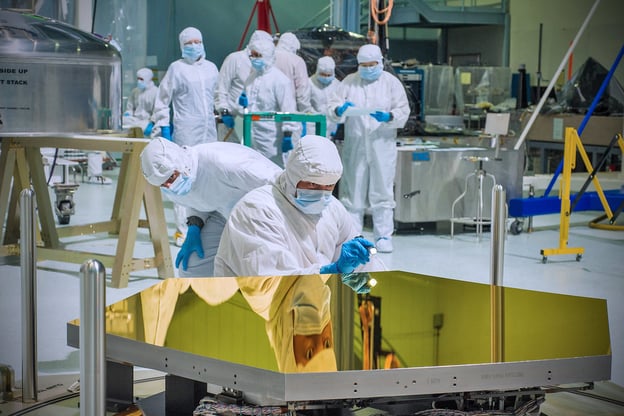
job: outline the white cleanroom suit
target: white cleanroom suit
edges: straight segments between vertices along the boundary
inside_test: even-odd
[[[303,58],[296,54],[300,47],[300,42],[293,33],[287,32],[280,36],[275,52],[275,66],[287,76],[292,81],[296,99],[297,107],[297,111],[305,113],[309,113],[313,112],[310,102],[310,88],[308,80],[308,76],[307,67]]]
[[[248,46],[242,50],[233,52],[227,55],[220,68],[215,94],[215,108],[220,112],[226,110],[233,116],[237,118],[235,122],[238,131],[242,131],[242,122],[241,115],[238,111],[238,100],[244,88],[244,85],[252,70],[251,63],[249,57],[249,48]],[[249,43],[257,39],[264,39],[272,41],[271,34],[261,30],[257,30],[252,33]],[[241,142],[237,131],[232,131],[228,140]]]
[[[218,76],[218,71],[215,64],[205,59],[205,53],[202,49],[198,59],[187,56],[171,63],[159,87],[159,92],[155,105],[153,120],[155,127],[152,132],[152,137],[158,136],[161,128],[170,125],[170,104],[173,112],[173,141],[179,145],[185,145],[189,146],[202,143],[216,141],[217,137],[214,110],[214,93]],[[201,34],[196,28],[186,28],[181,32],[179,37],[181,49],[184,55],[185,43],[190,39],[201,39]]]
[[[333,262],[340,257],[342,244],[358,235],[355,225],[341,203],[331,195],[320,214],[306,214],[296,205],[297,185],[303,181],[325,186],[336,184],[342,172],[342,164],[336,148],[332,142],[321,136],[304,136],[294,147],[284,171],[279,177],[275,185],[267,185],[251,191],[240,200],[232,211],[225,227],[215,261],[215,274],[219,276],[252,276],[318,274],[323,266]]]
[[[318,59],[316,71],[309,79],[311,100],[311,105],[314,113],[326,114],[328,97],[335,92],[341,82],[335,78],[335,62],[332,57],[325,56]],[[337,123],[327,119],[326,128],[326,137],[330,138],[332,134],[336,131]],[[314,123],[308,123],[307,130],[310,133],[314,132],[315,127]]]
[[[245,84],[245,92],[248,99],[248,112],[296,112],[295,96],[291,82],[285,75],[274,66],[274,57],[275,47],[272,41],[257,39],[249,44],[249,50],[259,53],[261,58],[262,69],[253,69]],[[299,123],[291,122],[277,123],[272,120],[253,121],[251,131],[252,135],[251,146],[278,165],[285,166],[282,157],[282,141],[284,132],[294,132],[300,130]],[[243,107],[239,105],[238,112],[243,113]]]
[[[191,147],[181,147],[163,138],[155,138],[147,145],[141,155],[143,173],[149,183],[155,186],[165,183],[176,170],[189,177],[191,181],[190,191],[182,195],[166,192],[168,197],[175,203],[186,207],[187,217],[198,216],[204,223],[200,233],[203,250],[205,254],[202,260],[195,253],[190,254],[188,269],[179,268],[179,274],[184,277],[213,276],[213,263],[222,231],[231,210],[238,200],[249,191],[266,184],[273,183],[282,170],[259,153],[247,147],[232,143],[218,142],[202,144]]]
[[[331,321],[330,309],[331,293],[326,283],[331,275],[313,275],[309,276],[290,276],[240,277],[236,279],[243,295],[252,309],[266,321],[265,327],[277,361],[279,371],[288,373],[295,372],[337,371],[337,369],[332,332],[328,331],[328,342],[321,348],[314,348],[311,356],[297,362],[293,340],[295,336],[313,337],[321,334]]]
[[[130,95],[127,100],[126,111],[123,118],[123,124],[124,128],[138,127],[144,130],[154,111],[154,105],[158,92],[158,88],[153,81],[153,72],[148,68],[142,68],[137,71],[137,87],[132,90]]]
[[[360,75],[361,67],[358,71],[345,77],[336,91],[328,100],[326,113],[331,121],[345,124],[345,137],[341,154],[344,164],[344,172],[340,185],[340,200],[356,221],[361,232],[364,210],[370,207],[373,219],[373,230],[376,241],[380,239],[390,239],[394,229],[394,217],[393,210],[395,206],[393,189],[397,157],[396,141],[397,131],[405,125],[410,113],[409,105],[403,85],[395,76],[380,69],[377,78],[373,80],[366,80]],[[345,116],[338,116],[335,111],[348,101],[356,107],[365,108],[389,114],[390,119],[386,121],[379,121],[371,115]],[[357,54],[358,64],[377,61],[377,66],[383,65],[381,52],[376,45],[363,45]]]

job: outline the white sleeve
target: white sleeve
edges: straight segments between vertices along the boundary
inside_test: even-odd
[[[276,90],[276,98],[279,105],[280,111],[284,112],[297,113],[297,106],[294,89],[291,81],[285,83],[283,87]],[[282,132],[289,131],[294,133],[299,131],[301,128],[301,122],[283,122],[282,125]]]
[[[310,91],[309,78],[307,72],[307,67],[304,60],[301,58],[296,61],[294,77],[295,91],[296,96],[297,110],[304,113],[310,113],[314,111],[311,106],[310,99]]]
[[[325,114],[329,121],[336,123],[343,123],[346,118],[344,115],[340,117],[336,115],[335,110],[336,108],[341,106],[345,103],[346,99],[346,93],[348,82],[348,77],[346,77],[331,94],[329,94],[325,108]]]
[[[391,107],[390,112],[392,113],[393,119],[387,123],[387,128],[394,128],[398,129],[403,128],[409,117],[410,113],[410,109],[409,104],[405,90],[402,84],[397,78],[390,74],[389,75],[387,83],[386,81],[387,91],[391,98]]]
[[[229,54],[225,59],[220,69],[217,83],[215,91],[215,108],[218,112],[223,109],[228,109],[230,113],[234,110],[231,106],[229,100],[229,92],[236,69],[234,60]]]
[[[136,98],[137,94],[135,89],[133,89],[127,101],[126,112],[130,113],[130,115],[133,115],[136,107]]]

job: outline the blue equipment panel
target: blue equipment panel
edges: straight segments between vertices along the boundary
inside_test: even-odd
[[[553,197],[518,198],[509,200],[509,216],[518,218],[557,213],[560,213],[561,203],[560,197]],[[573,211],[603,211],[603,207],[597,192],[585,192],[578,201]],[[610,207],[614,211],[624,200],[624,192],[617,190],[610,190],[604,192]],[[574,201],[576,195],[571,195],[569,200]]]

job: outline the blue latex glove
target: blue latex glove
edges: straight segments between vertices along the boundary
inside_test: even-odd
[[[290,132],[285,132],[284,135],[282,142],[282,152],[285,153],[293,149],[292,136],[291,138],[292,133]]]
[[[320,274],[337,273],[352,273],[359,265],[367,263],[370,259],[369,249],[374,247],[373,243],[361,237],[357,237],[342,244],[340,256],[336,262],[325,266],[321,267]]]
[[[391,120],[391,114],[390,112],[376,111],[375,113],[371,113],[369,114],[379,122],[387,122]]]
[[[152,131],[154,126],[154,124],[153,122],[149,122],[145,129],[144,128],[144,132],[143,132],[145,137],[150,137]]]
[[[339,117],[340,117],[343,115],[347,108],[355,106],[352,102],[348,101],[347,100],[344,104],[339,107],[338,106],[335,110],[336,115]]]
[[[131,113],[127,111],[123,114],[124,117],[128,117],[131,116]]]
[[[178,268],[181,262],[184,271],[186,271],[188,267],[188,262],[193,252],[196,252],[199,258],[204,258],[204,252],[201,240],[199,226],[195,225],[190,225],[187,231],[187,235],[185,240],[177,255],[175,263],[175,267]]]
[[[232,115],[228,114],[223,114],[221,117],[221,119],[223,123],[227,128],[232,129],[234,128],[235,124],[234,118]]]
[[[301,137],[303,137],[307,135],[307,124],[306,122],[302,122],[302,130]]]
[[[243,91],[240,96],[238,101],[239,105],[245,108],[247,108],[249,103],[245,92]]]
[[[342,282],[353,290],[359,294],[365,294],[370,293],[370,287],[368,283],[370,276],[368,273],[346,273],[341,276]]]
[[[170,141],[172,141],[171,128],[170,126],[162,126],[161,129],[161,136],[166,139]]]

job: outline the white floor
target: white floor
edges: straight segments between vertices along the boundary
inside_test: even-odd
[[[612,383],[624,387],[624,232],[598,230],[587,227],[587,222],[600,214],[596,212],[572,213],[568,245],[585,247],[585,253],[578,263],[573,256],[553,256],[543,265],[540,249],[557,247],[559,243],[559,214],[534,217],[534,232],[508,236],[505,240],[503,286],[607,299],[612,350]],[[37,315],[39,372],[43,380],[54,380],[54,376],[79,373],[79,360],[78,351],[66,345],[66,322],[79,316],[79,293],[80,265],[60,262],[45,261],[38,263],[37,278]],[[388,268],[481,283],[490,283],[490,234],[485,232],[483,240],[478,243],[473,233],[456,234],[454,240],[446,233],[439,232],[430,234],[402,233],[394,237],[395,251],[390,254],[378,254]],[[0,364],[9,365],[15,370],[15,380],[21,380],[21,340],[20,276],[19,261],[14,258],[0,258]],[[71,218],[71,225],[109,219],[115,189],[114,185],[81,184],[75,195],[76,212]],[[158,279],[155,269],[132,274],[128,288],[118,289],[107,287],[106,303],[111,304],[154,284]],[[76,244],[88,245],[90,250],[114,253],[116,240],[104,236]],[[166,216],[171,234],[173,233],[173,213],[170,204],[166,204]],[[137,250],[152,250],[146,235],[137,242]],[[105,175],[115,179],[117,171],[105,171]],[[178,249],[172,244],[172,255],[174,259]],[[40,389],[48,388],[40,383]],[[370,231],[364,237],[371,237]],[[624,401],[623,395],[617,400]]]

